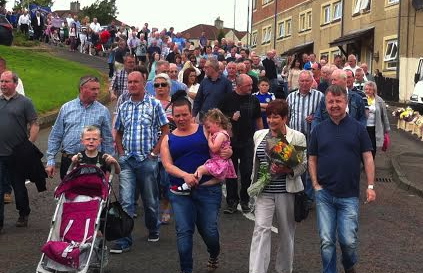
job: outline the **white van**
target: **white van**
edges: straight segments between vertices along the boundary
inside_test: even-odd
[[[414,79],[415,85],[414,90],[410,98],[410,105],[415,106],[419,109],[417,110],[423,110],[423,58],[420,58],[416,73],[415,74]]]

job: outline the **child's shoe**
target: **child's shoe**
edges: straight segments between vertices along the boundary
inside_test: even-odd
[[[178,186],[174,185],[175,186],[171,186],[170,189],[171,192],[177,195],[190,195],[191,191],[190,189],[183,189],[183,187],[182,186]]]

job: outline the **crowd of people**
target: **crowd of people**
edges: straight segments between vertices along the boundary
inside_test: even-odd
[[[204,32],[200,38],[200,44],[195,45],[172,30],[149,30],[147,23],[139,30],[135,28],[118,28],[110,24],[107,29],[117,47],[111,46],[109,62],[110,74],[110,97],[116,108],[112,115],[97,99],[100,89],[99,79],[89,75],[80,78],[78,97],[62,106],[48,140],[46,174],[52,178],[55,174],[55,155],[61,153],[60,177],[63,178],[75,155],[86,149],[90,140],[85,140],[80,128],[97,127],[101,137],[91,137],[100,151],[110,155],[116,154],[116,161],[109,158],[107,163],[119,165],[119,196],[124,210],[132,217],[136,217],[138,197],[143,200],[147,241],[154,243],[160,239],[160,227],[174,219],[181,272],[189,273],[193,271],[193,236],[196,226],[209,251],[208,269],[214,270],[219,266],[219,214],[222,198],[222,184],[226,183],[226,208],[222,211],[229,216],[237,212],[240,204],[242,213],[255,213],[255,224],[250,253],[249,273],[266,273],[270,262],[272,218],[276,214],[279,233],[276,267],[276,272],[292,272],[295,229],[294,210],[294,194],[304,189],[311,205],[315,203],[320,238],[323,273],[336,272],[336,241],[338,237],[342,252],[344,272],[353,273],[357,258],[360,168],[363,163],[367,179],[366,201],[375,201],[374,176],[374,159],[377,149],[382,146],[383,138],[390,131],[385,102],[377,95],[377,86],[365,63],[358,65],[356,56],[350,54],[345,65],[339,55],[331,65],[325,58],[317,61],[314,53],[288,57],[286,63],[280,67],[275,59],[276,51],[271,49],[263,59],[254,52],[231,41],[209,41]],[[30,210],[26,191],[20,187],[23,177],[5,173],[15,145],[24,139],[27,123],[31,128],[29,138],[33,143],[38,131],[34,108],[24,96],[17,94],[18,77],[4,67],[1,76],[1,84],[0,111],[3,117],[16,114],[9,106],[11,101],[22,105],[22,111],[27,111],[12,129],[10,122],[0,118],[0,130],[13,132],[14,139],[10,142],[11,134],[2,134],[0,138],[0,190],[0,230],[3,224],[3,199],[7,182],[11,180],[20,216],[15,226],[27,227]],[[293,168],[270,163],[271,180],[259,195],[252,198],[248,193],[248,187],[260,178],[259,166],[269,163],[266,150],[267,140],[282,135],[291,144],[307,148],[300,164]],[[132,235],[115,241],[110,248],[111,253],[120,254],[130,250],[134,242]],[[100,32],[95,17],[87,31]],[[75,37],[83,35],[83,22],[77,28]],[[70,26],[75,25],[78,19],[74,17]],[[282,84],[278,80],[278,74],[283,78]]]

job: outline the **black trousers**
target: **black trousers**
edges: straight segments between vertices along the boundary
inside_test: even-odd
[[[241,202],[241,204],[249,204],[249,196],[247,190],[251,183],[251,178],[253,161],[254,151],[254,144],[252,140],[241,144],[237,144],[232,146],[233,154],[231,158],[233,162],[235,170],[237,172],[239,167],[239,175],[238,179],[226,179],[226,185],[227,195],[226,200],[228,205],[231,206],[235,205]],[[238,195],[238,180],[240,180],[241,186],[240,190]]]
[[[67,154],[66,156],[62,154],[61,160],[60,173],[60,177],[62,180],[65,176],[71,164],[72,163],[71,158],[73,155],[69,155]]]
[[[367,130],[372,144],[373,149],[372,153],[373,157],[374,160],[376,153],[376,137],[375,126],[367,126]]]

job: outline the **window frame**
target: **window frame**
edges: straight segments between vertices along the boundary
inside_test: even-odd
[[[338,2],[333,2],[332,5],[332,21],[338,20],[342,18],[342,3],[343,5],[342,1],[336,1]],[[336,7],[338,7],[339,11],[338,9],[339,14],[337,17],[335,11],[336,11]]]
[[[288,37],[292,35],[292,19],[291,17],[285,20],[286,30],[286,37]]]
[[[389,38],[385,38],[384,41],[384,55],[383,59],[384,63],[384,69],[387,70],[395,70],[397,69],[398,61],[398,38],[396,37],[391,37]],[[395,55],[393,57],[392,55],[395,51]],[[390,66],[391,64],[395,64],[395,66]]]
[[[325,25],[330,23],[332,21],[331,18],[332,12],[332,8],[330,3],[327,3],[322,5],[321,14],[322,16],[321,21],[321,25]]]
[[[372,2],[371,0],[356,0],[353,2],[353,6],[352,13],[353,15],[357,15],[368,12],[371,10],[371,6]]]
[[[262,6],[264,6],[268,5],[272,2],[274,1],[272,0],[262,0]]]
[[[311,30],[312,28],[312,11],[310,10],[306,12],[306,30]]]
[[[257,45],[258,31],[256,30],[252,32],[251,35],[251,47],[256,47]]]
[[[286,22],[284,19],[283,21],[279,21],[278,24],[278,39],[281,39],[287,36],[286,33]],[[281,32],[283,26],[283,33],[281,33]]]

